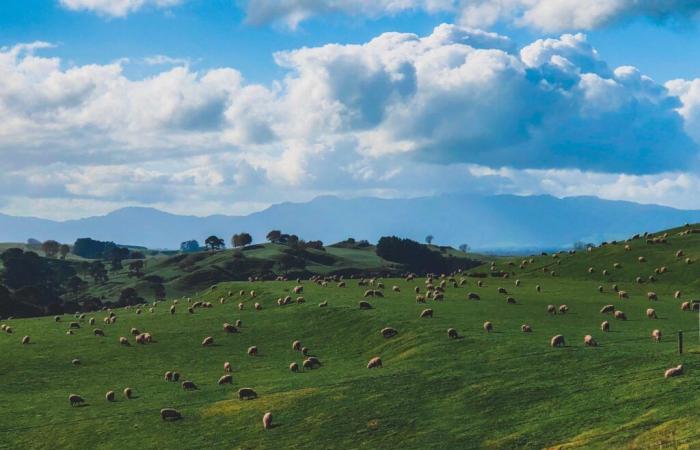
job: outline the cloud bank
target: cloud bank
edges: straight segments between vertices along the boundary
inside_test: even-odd
[[[451,192],[583,194],[700,208],[700,200],[677,196],[697,190],[698,122],[700,118],[700,80],[675,80],[662,86],[632,67],[610,67],[582,34],[565,34],[555,39],[541,39],[519,49],[505,36],[444,23],[427,36],[387,32],[362,45],[327,45],[277,53],[274,58],[287,75],[268,86],[248,82],[232,67],[197,72],[187,65],[165,66],[150,78],[130,79],[123,73],[126,62],[73,66],[50,55],[50,44],[39,42],[0,49],[0,138],[0,211],[63,218],[85,211],[104,212],[125,205],[151,205],[172,211],[201,214],[244,212],[278,201],[308,199],[318,194],[404,196]]]
[[[613,23],[640,17],[656,20],[683,19],[696,16],[700,10],[700,2],[696,0],[372,0],[248,0],[247,5],[248,21],[258,24],[281,22],[294,29],[301,22],[312,17],[338,13],[373,18],[411,11],[424,11],[428,13],[449,13],[454,15],[459,24],[472,27],[487,28],[498,22],[504,22],[550,32],[593,29]]]

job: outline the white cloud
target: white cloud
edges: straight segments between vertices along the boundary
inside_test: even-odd
[[[76,11],[87,11],[110,17],[124,17],[131,13],[148,6],[163,8],[173,6],[180,4],[184,0],[59,0],[60,4],[65,8]]]
[[[287,75],[270,86],[247,83],[235,68],[195,71],[188,65],[164,68],[148,78],[130,79],[123,73],[122,62],[76,66],[38,53],[49,49],[45,42],[0,49],[0,171],[0,210],[17,213],[37,205],[77,205],[75,212],[60,210],[50,214],[69,216],[97,202],[107,205],[148,204],[179,212],[190,207],[200,213],[217,213],[286,200],[307,199],[319,194],[404,196],[458,192],[498,192],[572,194],[589,193],[614,198],[680,203],[679,196],[696,188],[697,145],[687,134],[699,140],[700,82],[679,80],[661,86],[632,67],[611,68],[582,35],[564,35],[557,39],[538,40],[519,50],[504,36],[451,25],[439,25],[430,36],[388,32],[362,45],[328,45],[277,53],[275,59]]]
[[[696,16],[700,10],[700,5],[697,1],[677,0],[372,0],[248,0],[247,5],[248,20],[254,23],[262,23],[281,21],[293,29],[301,22],[313,16],[336,13],[373,18],[386,15],[395,15],[405,11],[420,10],[430,13],[452,13],[462,25],[484,28],[501,21],[552,32],[593,29],[614,22],[636,17],[645,17],[657,20],[671,17],[684,18]]]

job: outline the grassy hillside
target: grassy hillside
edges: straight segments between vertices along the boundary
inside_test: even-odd
[[[300,252],[296,251],[285,245],[273,244],[261,244],[240,249],[184,254],[168,257],[161,255],[147,258],[143,277],[139,280],[129,276],[126,261],[124,270],[110,273],[110,282],[97,285],[93,283],[84,294],[113,299],[117,298],[121,290],[127,287],[135,287],[144,298],[152,298],[152,286],[148,279],[154,277],[162,279],[168,296],[192,295],[216,283],[234,280],[246,280],[251,276],[265,275],[269,278],[278,275],[285,275],[292,279],[299,277],[307,278],[311,275],[357,274],[357,273],[398,276],[407,270],[399,264],[378,257],[373,246],[362,248],[348,248],[329,246],[322,250],[308,248]],[[429,247],[434,251],[439,252],[444,256],[464,261],[464,267],[470,267],[480,255],[466,254],[447,248]]]
[[[680,310],[679,304],[699,294],[700,234],[677,235],[680,230],[671,230],[666,244],[648,244],[642,239],[572,254],[536,256],[521,269],[521,259],[499,258],[494,269],[513,273],[507,279],[487,277],[480,288],[475,277],[465,277],[467,284],[455,287],[448,283],[444,300],[416,304],[414,286],[425,292],[425,280],[385,279],[385,298],[368,299],[375,308],[361,311],[357,306],[366,288],[349,279],[345,288],[303,282],[306,303],[278,306],[277,299],[291,293],[293,282],[226,282],[207,289],[191,299],[213,302],[213,308],[186,313],[187,300],[180,299],[173,316],[168,312],[172,299],[138,315],[133,310],[117,309],[117,322],[104,326],[105,312],[91,314],[107,336],[95,337],[86,319],[74,335],[65,335],[71,317],[10,320],[15,333],[0,335],[0,399],[0,445],[9,448],[384,448],[696,448],[700,442],[697,385],[700,375],[697,313]],[[297,338],[323,363],[319,369],[290,373],[289,364],[303,359],[291,346]],[[200,387],[190,393],[162,379],[165,370],[176,370]],[[133,327],[153,333],[156,343],[136,345],[128,331]],[[158,413],[165,406],[181,410],[183,421],[163,423]],[[233,386],[217,386],[225,360],[233,365]],[[598,312],[607,303],[626,313],[626,322]],[[240,401],[235,392],[242,387],[256,389],[259,399]],[[686,367],[683,376],[664,380],[664,370],[681,363]],[[242,319],[241,333],[225,334],[221,324]],[[264,432],[260,421],[264,412],[272,411],[276,427]],[[548,304],[570,306],[567,314],[550,315],[545,311]],[[675,333],[684,329],[686,353],[678,355]],[[70,408],[68,394],[83,395],[88,405]],[[558,333],[566,336],[566,347],[550,348],[550,338]],[[384,368],[368,370],[365,366],[373,356],[381,356]],[[399,335],[385,340],[379,331],[388,325],[397,329]],[[582,338],[591,333],[600,346],[584,347]],[[136,399],[126,400],[120,393],[127,386],[135,389]],[[498,287],[505,287],[518,304],[507,304]],[[649,335],[656,327],[664,333],[661,343],[654,343]],[[204,336],[213,336],[217,345],[205,348],[200,345]],[[426,307],[434,309],[434,318],[421,319],[418,314]],[[107,403],[103,395],[109,390],[117,391],[117,402]],[[614,283],[630,295],[622,301],[612,289]],[[246,348],[257,344],[260,356],[246,356]],[[495,331],[486,334],[482,327],[485,320],[492,321]],[[460,339],[447,339],[449,326],[459,331]],[[659,319],[647,319],[645,310],[654,307]],[[131,347],[119,346],[118,337],[129,336]],[[149,268],[165,272],[169,267],[164,261]],[[600,331],[603,319],[611,322],[611,332]],[[652,275],[657,279],[639,284],[634,279]],[[481,300],[467,300],[468,291],[479,293]],[[659,301],[647,300],[649,290],[658,293]],[[532,333],[520,332],[521,324],[532,325]],[[31,336],[32,344],[20,345],[23,335]],[[251,307],[255,301],[264,305],[260,312]],[[490,272],[488,264],[471,272]],[[672,298],[675,290],[683,291],[681,300]],[[668,269],[661,275],[653,271],[663,265]],[[328,300],[328,307],[319,309],[318,302]],[[72,358],[80,358],[81,366],[71,365]],[[267,247],[250,251],[274,252]]]

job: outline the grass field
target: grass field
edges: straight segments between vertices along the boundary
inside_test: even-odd
[[[375,308],[361,311],[357,306],[366,288],[349,279],[346,288],[303,282],[306,303],[278,307],[277,298],[290,294],[295,282],[221,283],[192,300],[211,301],[215,307],[187,314],[186,301],[180,300],[175,316],[169,313],[170,300],[138,316],[133,310],[118,309],[116,324],[103,325],[104,312],[92,314],[107,336],[96,338],[86,320],[73,336],[65,334],[72,317],[10,320],[14,333],[0,335],[0,448],[339,448],[387,449],[480,448],[697,448],[700,444],[697,384],[700,379],[698,315],[678,306],[699,293],[700,234],[681,236],[671,229],[668,244],[648,245],[643,239],[630,242],[631,251],[625,251],[622,243],[572,255],[538,256],[520,270],[520,259],[498,259],[497,269],[515,273],[507,279],[488,277],[480,288],[476,278],[465,277],[467,284],[455,288],[448,284],[444,301],[416,304],[414,286],[425,290],[425,280],[386,279],[385,298],[368,299]],[[323,363],[320,368],[292,374],[288,364],[304,360],[290,345],[298,338]],[[166,370],[176,370],[200,387],[190,393],[162,378]],[[153,333],[156,343],[135,345],[128,331],[133,327]],[[164,407],[176,407],[185,417],[180,421],[162,423],[158,411]],[[233,386],[217,386],[225,360],[233,365]],[[619,321],[598,311],[608,303],[627,313],[628,321]],[[239,401],[236,392],[241,386],[256,389],[259,399]],[[664,380],[664,370],[681,363],[686,367],[683,376]],[[264,432],[260,419],[265,411],[272,411],[276,427]],[[242,320],[241,333],[224,334],[222,324]],[[549,339],[558,333],[566,336],[566,348],[550,348]],[[570,306],[567,314],[547,315],[547,304]],[[72,408],[67,400],[70,393],[80,394],[88,405]],[[365,366],[373,356],[381,356],[384,368],[368,370]],[[685,353],[677,354],[676,332],[684,330]],[[399,335],[385,340],[379,331],[388,325],[397,329]],[[621,301],[612,289],[613,282],[630,294],[630,299]],[[496,288],[505,287],[518,303],[510,306]],[[137,398],[128,401],[119,394],[126,386],[134,388]],[[661,343],[653,343],[649,335],[656,327],[664,333]],[[593,334],[599,347],[584,347],[583,336]],[[446,329],[455,327],[463,338],[448,340]],[[103,397],[108,390],[117,391],[117,401],[109,404]],[[433,319],[418,318],[426,306],[435,310]],[[257,298],[239,297],[238,290],[256,290]],[[217,345],[203,349],[201,340],[212,335]],[[644,315],[647,308],[655,308],[659,318],[653,321]],[[635,283],[635,277],[656,276],[656,282]],[[486,334],[482,327],[485,320],[492,321],[495,331]],[[599,330],[603,319],[612,322],[609,334]],[[255,344],[261,355],[248,357],[245,350]],[[119,346],[119,336],[130,336],[131,347]],[[646,299],[648,290],[659,294],[656,303]],[[477,292],[482,300],[467,300],[467,292]],[[524,322],[532,326],[532,334],[519,331]],[[654,268],[667,266],[667,273],[654,276]],[[32,344],[20,345],[23,335],[31,336]],[[673,299],[674,290],[683,290],[683,299]],[[263,311],[253,310],[255,300],[263,304]],[[685,251],[683,259],[674,257],[679,248]],[[72,366],[71,359],[80,358],[82,365]],[[401,293],[392,292],[391,285],[400,286]],[[329,307],[317,307],[325,299]]]

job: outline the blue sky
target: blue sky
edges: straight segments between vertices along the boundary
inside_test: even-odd
[[[0,126],[0,212],[64,219],[105,212],[127,205],[152,206],[174,212],[200,214],[251,212],[281,200],[306,200],[321,194],[403,196],[464,192],[570,195],[590,195],[700,209],[700,200],[691,195],[700,185],[697,167],[700,115],[700,2],[609,0],[552,3],[545,0],[408,0],[404,2],[341,0],[6,0],[0,3],[0,110],[6,122]]]

